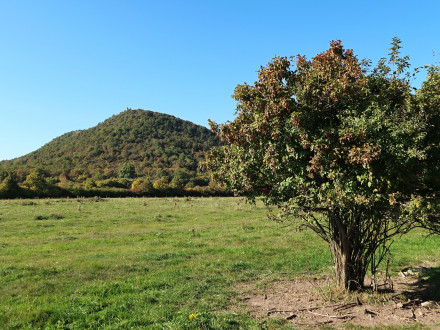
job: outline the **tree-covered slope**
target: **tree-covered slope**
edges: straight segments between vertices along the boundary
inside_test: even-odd
[[[197,170],[198,162],[205,152],[213,146],[218,145],[219,141],[211,131],[204,127],[177,118],[173,116],[145,110],[132,110],[128,109],[110,118],[90,129],[70,132],[56,138],[39,149],[22,157],[0,163],[0,167],[17,169],[22,168],[40,168],[45,170],[53,176],[65,174],[71,177],[92,177],[96,176],[109,177],[115,177],[123,164],[129,162],[135,165],[137,174],[154,176],[161,171],[183,168],[193,171]]]

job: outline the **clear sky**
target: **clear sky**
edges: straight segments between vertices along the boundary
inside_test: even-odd
[[[236,85],[244,82],[253,83],[256,79],[256,71],[276,55],[285,56],[304,54],[310,58],[327,49],[331,40],[341,39],[345,47],[354,49],[359,58],[367,57],[375,61],[387,55],[392,37],[396,36],[403,40],[403,55],[409,55],[414,66],[436,62],[440,56],[440,1],[408,1],[404,0],[360,1],[286,1],[230,0],[215,1],[117,0],[0,0],[0,160],[14,158],[35,150],[59,135],[74,130],[90,128],[128,107],[146,109],[169,114],[207,127],[208,118],[221,123],[234,118],[235,103],[231,96]]]

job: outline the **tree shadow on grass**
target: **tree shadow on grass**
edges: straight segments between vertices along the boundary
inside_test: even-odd
[[[422,268],[419,274],[419,279],[410,285],[410,290],[403,292],[409,299],[414,300],[428,301],[429,300],[434,301],[438,303],[440,302],[440,267],[434,267],[430,268]]]

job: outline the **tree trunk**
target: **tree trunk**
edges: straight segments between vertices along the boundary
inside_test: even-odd
[[[339,242],[332,242],[330,245],[330,249],[333,255],[335,266],[336,277],[338,284],[340,287],[351,291],[360,289],[364,287],[364,280],[367,269],[363,262],[353,260],[354,253],[353,253],[349,239],[345,237]]]
[[[330,227],[327,238],[330,250],[332,254],[335,268],[335,275],[339,286],[344,289],[351,290],[357,290],[363,288],[365,276],[369,262],[369,256],[371,252],[374,254],[375,248],[371,249],[366,249],[365,242],[363,242],[364,235],[363,220],[360,215],[356,210],[334,209],[328,215]]]

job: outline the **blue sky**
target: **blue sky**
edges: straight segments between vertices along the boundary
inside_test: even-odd
[[[277,55],[286,56],[306,54],[309,58],[327,49],[331,40],[341,39],[345,47],[354,49],[359,58],[367,57],[375,61],[387,54],[392,37],[397,36],[403,40],[403,55],[410,55],[414,67],[439,61],[440,43],[440,1],[285,1],[226,1],[68,0],[0,0],[0,159],[9,159],[23,155],[37,149],[54,138],[68,131],[89,128],[122,111],[127,107],[147,109],[165,113],[206,126],[208,118],[221,123],[234,118],[235,103],[231,96],[236,85],[245,82],[254,83],[257,70]],[[421,84],[423,75],[414,85]]]

